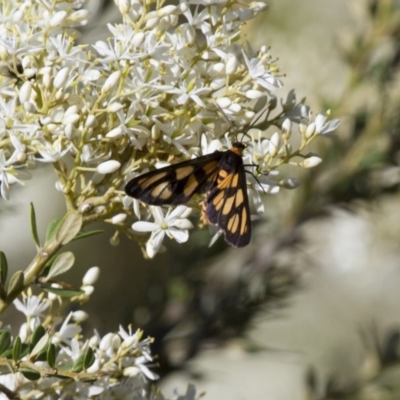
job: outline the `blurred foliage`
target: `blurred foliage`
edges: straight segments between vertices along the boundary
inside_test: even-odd
[[[400,89],[400,9],[394,0],[372,0],[359,2],[355,6],[356,23],[351,30],[341,33],[338,45],[342,58],[350,73],[347,85],[341,97],[334,100],[330,98],[321,99],[321,108],[330,108],[332,115],[342,119],[341,131],[328,143],[319,143],[325,147],[317,150],[323,155],[324,163],[303,176],[301,186],[291,198],[290,207],[285,208],[287,215],[278,214],[256,227],[256,239],[243,251],[227,251],[223,244],[212,248],[217,259],[206,258],[210,253],[198,253],[205,240],[200,233],[184,250],[180,249],[172,260],[174,275],[180,277],[168,283],[174,290],[165,289],[164,295],[150,312],[153,316],[147,328],[159,339],[155,341],[160,347],[155,350],[160,356],[164,366],[181,367],[186,359],[194,355],[206,340],[222,340],[243,334],[259,310],[272,310],[287,305],[293,292],[302,286],[301,274],[297,269],[292,251],[301,241],[297,229],[304,221],[327,214],[331,204],[353,210],[353,205],[359,201],[373,201],[383,194],[398,193],[400,178]],[[376,337],[376,346],[368,349],[371,356],[370,366],[360,380],[345,388],[338,386],[333,376],[328,386],[326,399],[370,400],[377,399],[383,400],[400,398],[399,373],[399,332],[393,331],[384,339]],[[177,345],[181,349],[182,356],[177,359]],[[313,386],[311,377],[310,382],[311,392]],[[197,267],[192,266],[195,258]]]

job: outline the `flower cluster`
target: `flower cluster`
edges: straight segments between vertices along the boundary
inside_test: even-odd
[[[158,375],[150,370],[153,360],[150,350],[151,338],[143,339],[143,332],[139,329],[134,332],[130,326],[127,330],[120,326],[118,333],[108,333],[101,337],[96,330],[91,338],[86,339],[81,336],[81,325],[88,317],[87,313],[81,310],[71,311],[63,321],[62,315],[67,303],[59,296],[50,291],[37,296],[29,289],[23,296],[22,300],[16,299],[14,303],[16,309],[24,315],[27,320],[20,327],[18,335],[13,338],[7,327],[0,330],[0,349],[2,357],[9,358],[8,365],[15,372],[0,375],[0,384],[4,385],[10,392],[4,394],[0,393],[0,399],[4,399],[13,392],[25,398],[41,397],[62,399],[66,398],[85,399],[95,397],[101,399],[121,398],[144,399],[155,398],[146,387],[146,382],[158,379]],[[88,295],[99,274],[99,267],[92,267],[86,274],[82,282],[81,291]],[[196,400],[192,390],[188,390],[188,395],[180,398],[190,400]],[[163,396],[159,393],[157,399],[162,400]],[[79,301],[79,295],[74,300]]]
[[[240,29],[244,22],[252,18],[265,8],[265,3],[253,2],[247,5],[233,1],[181,2],[177,5],[165,5],[159,1],[121,0],[117,2],[124,23],[108,26],[110,38],[107,42],[98,41],[92,47],[74,44],[74,28],[86,23],[88,13],[75,3],[55,1],[48,8],[44,3],[13,0],[9,7],[2,9],[0,32],[0,53],[3,74],[0,78],[0,166],[1,198],[8,199],[11,185],[29,177],[26,170],[40,163],[52,164],[57,174],[56,189],[64,194],[69,209],[78,209],[85,215],[85,223],[97,220],[107,221],[116,227],[116,237],[121,231],[144,245],[143,236],[137,233],[146,229],[137,225],[130,229],[133,217],[162,227],[165,211],[152,209],[126,197],[121,189],[129,178],[146,170],[193,157],[216,148],[227,149],[235,136],[249,143],[244,156],[247,164],[257,164],[253,172],[260,182],[249,180],[250,193],[259,212],[262,208],[258,191],[275,193],[282,187],[295,187],[297,182],[287,177],[277,178],[280,166],[289,162],[305,169],[317,165],[321,159],[305,151],[312,139],[335,129],[339,121],[326,122],[324,113],[314,119],[308,107],[303,102],[297,103],[293,90],[281,104],[280,111],[274,91],[282,86],[277,65],[265,46],[257,52],[240,44]],[[149,256],[153,256],[161,246],[164,234],[158,233],[153,226],[146,248]],[[167,225],[166,235],[181,242],[187,239],[190,226],[174,226],[174,235]],[[290,142],[294,123],[298,126],[296,148]],[[257,118],[260,130],[248,130]],[[256,111],[265,112],[259,120]]]

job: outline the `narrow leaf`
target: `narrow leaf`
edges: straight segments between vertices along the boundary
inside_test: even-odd
[[[47,353],[50,342],[50,340],[43,348],[34,358],[35,362],[38,361],[46,361],[47,359]]]
[[[14,273],[14,274],[11,278],[8,286],[7,293],[8,297],[11,293],[12,294],[21,290],[24,284],[24,274],[22,271],[18,271]]]
[[[30,351],[31,353],[33,349],[40,340],[46,333],[46,332],[45,328],[41,325],[38,325],[35,329],[32,335],[32,337],[30,345]]]
[[[75,236],[73,240],[77,240],[88,237],[96,235],[103,233],[104,233],[104,230],[93,230],[89,231],[81,231]]]
[[[75,290],[58,288],[46,287],[43,286],[43,289],[48,292],[55,294],[59,296],[69,298],[77,296],[79,296],[85,293],[83,290]]]
[[[53,377],[59,379],[72,379],[68,376],[66,376],[59,373],[54,373],[56,374],[50,374],[46,375],[49,377]]]
[[[85,370],[91,366],[95,361],[95,359],[93,351],[91,347],[88,347],[85,352],[84,355],[83,363],[83,367]]]
[[[21,340],[19,336],[15,336],[17,337],[15,338],[12,350],[12,356],[15,362],[16,360],[16,362],[20,359],[21,349]]]
[[[45,279],[46,281],[56,276],[66,272],[73,266],[75,260],[74,255],[72,252],[64,252],[57,256],[54,261]]]
[[[84,356],[86,355],[82,354],[84,355],[79,356],[75,363],[73,365],[71,369],[71,372],[75,372],[78,373],[82,371],[83,369]]]
[[[61,244],[64,245],[71,241],[78,234],[81,229],[83,220],[82,215],[77,211],[72,211],[67,214],[63,219],[56,236],[57,241]]]
[[[0,355],[1,355],[10,347],[11,341],[11,336],[9,331],[8,330],[4,330],[4,331],[0,333]]]
[[[33,381],[40,379],[41,376],[39,372],[29,368],[22,368],[18,371],[21,372],[26,379]]]
[[[53,219],[48,225],[46,233],[45,243],[47,243],[55,237],[60,227],[63,220],[59,218],[55,219]]]
[[[55,368],[56,354],[56,348],[54,344],[52,343],[49,344],[47,351],[47,355],[46,360],[50,367],[50,368],[54,369]]]
[[[14,374],[15,372],[11,364],[8,360],[5,360],[5,364],[7,367],[7,368],[11,374]]]
[[[38,234],[37,230],[37,226],[36,219],[35,211],[33,203],[30,203],[30,218],[31,230],[32,236],[36,245],[37,248],[40,248],[40,243]]]
[[[48,333],[46,333],[37,343],[34,347],[32,351],[30,352],[29,357],[32,358],[36,356],[38,354],[44,349],[48,342],[50,338]]]
[[[4,284],[7,278],[8,272],[8,264],[6,256],[4,252],[0,251],[0,281],[3,285]]]

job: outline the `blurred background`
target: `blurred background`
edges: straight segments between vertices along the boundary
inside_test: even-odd
[[[171,396],[174,388],[183,388],[190,381],[211,400],[230,399],[306,400],[311,399],[379,400],[400,399],[400,152],[400,2],[393,0],[277,0],[269,2],[269,10],[247,27],[242,36],[256,49],[262,45],[271,46],[271,53],[279,59],[284,85],[279,94],[284,97],[290,89],[295,88],[298,100],[305,96],[315,113],[330,108],[332,117],[341,119],[341,124],[335,136],[319,139],[314,146],[325,162],[310,171],[288,170],[288,175],[302,180],[299,189],[264,196],[266,211],[264,219],[256,224],[251,245],[242,249],[229,249],[221,239],[210,250],[208,230],[193,232],[189,243],[182,245],[171,243],[167,251],[150,261],[144,260],[137,245],[122,237],[119,247],[108,244],[112,231],[71,245],[77,260],[70,280],[79,283],[86,270],[95,264],[101,268],[101,275],[91,302],[82,307],[91,314],[86,326],[88,333],[95,327],[102,332],[118,330],[118,324],[138,326],[156,339],[152,351],[157,354],[163,392]],[[0,243],[12,269],[24,269],[35,253],[28,224],[29,202],[34,202],[40,231],[44,232],[48,222],[64,212],[62,199],[54,189],[55,177],[50,169],[38,168],[26,189],[13,188],[11,202],[0,202]],[[89,4],[93,13],[92,23],[82,32],[82,44],[107,38],[106,23],[118,22],[119,15],[112,2],[92,0]],[[10,308],[7,315],[10,320],[16,312]]]

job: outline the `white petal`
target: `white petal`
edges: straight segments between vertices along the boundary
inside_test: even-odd
[[[155,221],[158,226],[161,226],[164,222],[165,220],[163,212],[161,208],[162,207],[152,207],[152,213],[154,217]]]
[[[189,234],[187,230],[182,230],[173,228],[169,228],[167,231],[168,236],[173,237],[178,243],[182,243],[187,241],[189,237]]]
[[[149,258],[153,258],[160,248],[164,237],[165,235],[165,231],[156,231],[156,232],[152,234],[152,235],[146,244],[146,251],[149,257]]]
[[[159,229],[159,225],[156,224],[151,222],[141,221],[139,221],[132,224],[132,229],[138,232],[152,232],[158,229]]]
[[[193,224],[187,219],[183,219],[179,218],[180,219],[176,219],[170,226],[172,226],[181,229],[191,229],[193,228]]]
[[[168,214],[166,218],[168,222],[171,222],[171,225],[174,221],[174,220],[180,216],[185,212],[187,207],[183,205],[179,205]]]

